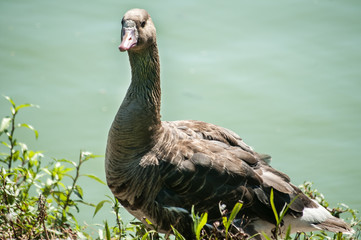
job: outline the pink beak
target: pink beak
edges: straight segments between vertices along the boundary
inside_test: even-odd
[[[118,48],[122,52],[126,51],[135,46],[136,46],[137,42],[137,40],[135,34],[135,29],[133,28],[123,28],[123,32],[122,39],[121,43]]]

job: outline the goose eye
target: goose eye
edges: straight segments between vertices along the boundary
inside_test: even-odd
[[[144,27],[146,22],[144,21],[142,22],[141,23],[141,27],[143,28]]]

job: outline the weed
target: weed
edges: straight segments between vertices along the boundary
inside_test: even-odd
[[[38,131],[31,125],[27,123],[17,123],[17,115],[25,108],[38,106],[31,104],[25,104],[17,105],[11,98],[5,97],[11,106],[9,116],[3,118],[0,124],[0,233],[1,239],[93,239],[86,231],[86,227],[79,224],[77,220],[77,215],[80,203],[94,207],[94,217],[105,205],[113,209],[115,224],[111,224],[107,221],[100,225],[96,239],[137,239],[142,240],[169,239],[168,235],[159,234],[155,226],[146,218],[148,227],[139,221],[124,223],[120,214],[122,207],[116,198],[108,196],[97,204],[93,204],[85,201],[83,189],[79,184],[79,179],[85,177],[105,185],[103,181],[96,176],[81,173],[82,166],[89,160],[99,157],[88,152],[80,152],[79,159],[75,161],[64,159],[53,159],[49,162],[44,160],[43,152],[30,150],[27,145],[16,138],[18,128],[25,128],[34,133],[36,140],[39,136]],[[288,240],[317,239],[353,240],[359,238],[361,226],[357,211],[343,204],[332,209],[321,193],[312,188],[312,183],[306,182],[299,188],[307,195],[328,209],[334,216],[338,217],[342,214],[347,214],[352,227],[356,230],[356,234],[352,236],[346,236],[339,233],[329,237],[325,232],[303,233],[297,233],[292,238],[290,234],[291,226],[287,228],[284,238]],[[237,202],[230,214],[224,213],[220,224],[224,229],[221,235],[211,234],[204,229],[207,224],[208,218],[208,212],[197,214],[192,207],[191,214],[193,221],[193,230],[197,240],[204,239],[229,239],[233,240],[254,238],[241,234],[234,235],[230,231],[234,225],[234,221],[242,208],[242,202]],[[291,203],[287,205],[278,213],[273,202],[274,194],[272,189],[270,201],[277,225],[273,236],[263,235],[265,239],[275,239],[279,238],[280,225]],[[183,236],[171,225],[175,240],[186,240]]]

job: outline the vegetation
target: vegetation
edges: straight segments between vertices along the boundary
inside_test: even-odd
[[[174,236],[158,234],[155,227],[148,221],[153,228],[149,229],[139,222],[124,223],[120,215],[121,207],[117,200],[109,196],[97,204],[88,203],[83,200],[84,193],[79,183],[79,178],[87,177],[91,181],[96,181],[101,184],[105,184],[102,180],[93,175],[80,173],[82,166],[88,161],[98,156],[92,154],[88,152],[81,152],[78,161],[72,161],[65,159],[55,159],[45,161],[42,152],[30,150],[26,144],[16,139],[15,134],[18,128],[26,128],[33,132],[38,139],[38,132],[30,125],[26,123],[17,123],[16,118],[21,109],[36,106],[31,104],[16,105],[12,99],[5,97],[11,105],[11,115],[2,119],[0,126],[0,231],[0,239],[132,239],[165,239],[169,238],[183,240],[185,238],[173,227]],[[342,214],[347,214],[348,220],[357,232],[354,236],[345,236],[341,234],[335,234],[329,237],[325,232],[309,233],[299,233],[291,237],[288,230],[285,239],[357,239],[360,234],[360,222],[356,211],[343,204],[331,209],[321,193],[311,188],[311,183],[307,182],[301,186],[303,191],[312,198],[316,200],[329,210],[333,215],[338,217]],[[244,239],[246,235],[239,233],[233,235],[232,231],[234,218],[242,207],[242,202],[238,202],[230,214],[225,213],[220,224],[224,226],[224,231],[220,233],[212,233],[204,229],[207,221],[207,212],[199,216],[192,208],[193,229],[197,239]],[[114,224],[110,224],[106,221],[100,225],[97,236],[90,236],[87,232],[87,227],[79,224],[76,216],[82,203],[94,207],[94,216],[105,206],[111,206],[114,214]],[[274,207],[275,220],[280,224],[288,208],[287,206],[278,214]],[[278,225],[273,238],[277,238]],[[270,236],[264,237],[271,240]]]

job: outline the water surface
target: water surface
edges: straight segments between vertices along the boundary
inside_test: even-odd
[[[0,94],[10,96],[18,103],[29,102],[40,105],[40,109],[24,110],[18,118],[35,126],[41,136],[36,142],[27,130],[20,133],[31,149],[44,150],[47,157],[77,159],[80,149],[104,155],[108,129],[129,84],[130,72],[127,54],[118,52],[121,16],[130,8],[138,7],[148,9],[156,25],[162,72],[162,120],[198,119],[223,126],[236,132],[258,151],[273,155],[272,165],[288,174],[297,185],[306,180],[312,181],[332,204],[343,202],[356,209],[361,209],[361,149],[361,2],[356,0],[342,1],[325,0],[233,1],[160,1],[144,2],[131,0],[101,2],[77,1],[0,1]],[[84,179],[83,183],[86,201],[95,202],[105,199],[104,195],[111,194],[107,187]],[[103,211],[98,218],[92,219],[93,209],[81,211],[81,218],[90,223],[114,218],[108,210]],[[104,178],[103,157],[90,162],[84,171]],[[0,109],[2,116],[9,113],[6,100],[0,100]]]

